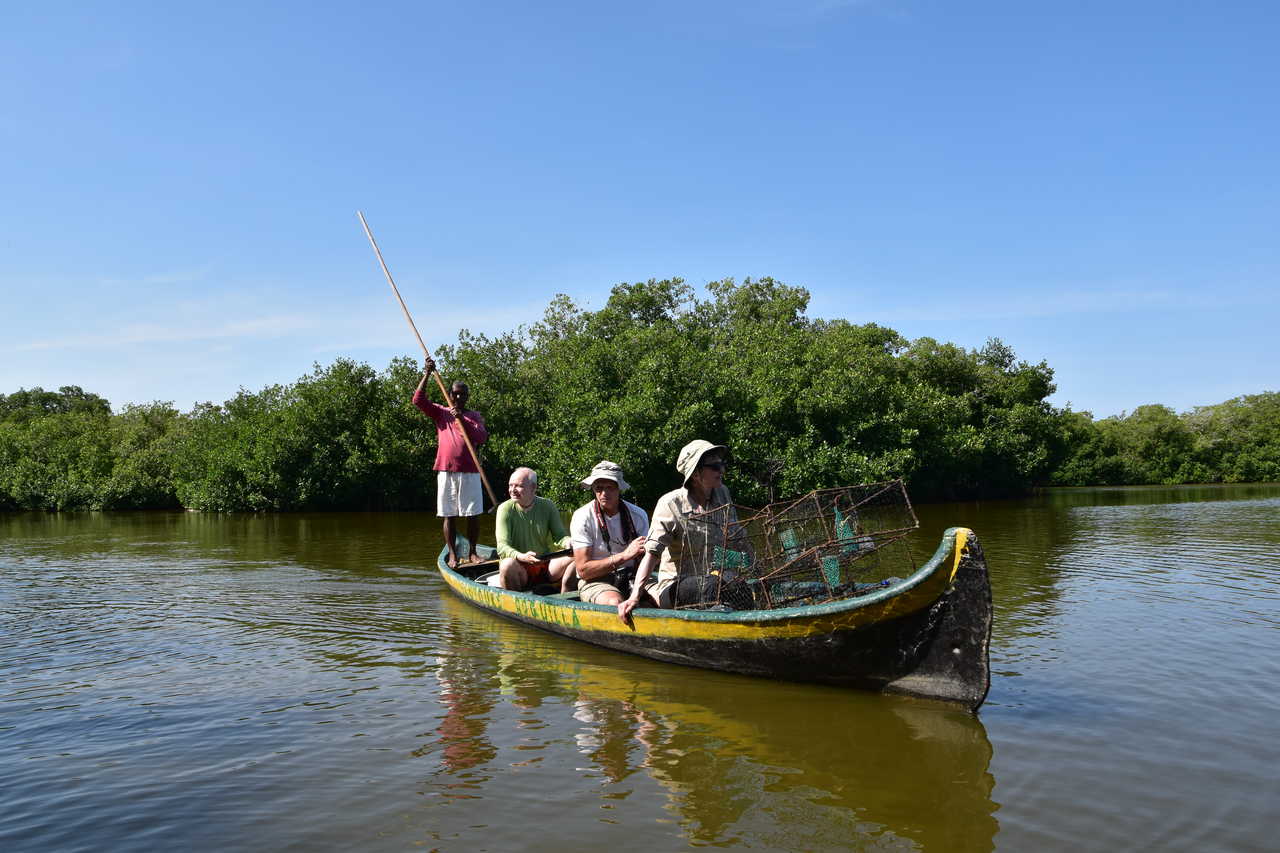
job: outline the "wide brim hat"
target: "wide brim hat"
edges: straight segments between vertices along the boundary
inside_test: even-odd
[[[676,466],[678,470],[682,474],[686,487],[689,480],[698,467],[704,455],[712,450],[721,450],[727,453],[728,449],[725,445],[718,445],[702,439],[698,439],[688,443],[682,448],[677,457]]]
[[[595,465],[589,475],[580,482],[583,487],[588,489],[592,488],[595,482],[600,479],[607,479],[616,483],[620,491],[625,491],[630,488],[629,484],[625,481],[621,467],[616,463],[605,460]]]

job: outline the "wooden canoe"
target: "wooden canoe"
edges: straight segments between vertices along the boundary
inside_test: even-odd
[[[457,570],[448,568],[443,549],[437,564],[442,577],[454,592],[475,606],[529,625],[604,647],[673,663],[792,681],[816,682],[943,701],[977,711],[989,689],[989,645],[992,617],[991,595],[985,558],[974,532],[966,528],[949,528],[933,556],[908,578],[838,602],[770,610],[711,611],[638,608],[629,626],[620,621],[615,608],[555,596],[505,590],[475,581],[496,569],[494,562],[465,565]],[[476,552],[491,560],[494,549],[480,545]]]

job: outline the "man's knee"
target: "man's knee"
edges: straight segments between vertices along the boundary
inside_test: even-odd
[[[519,560],[510,557],[502,559],[499,563],[499,578],[503,588],[519,590],[523,588],[527,579],[527,575]]]
[[[564,574],[567,568],[574,564],[573,557],[566,556],[553,559],[548,563],[548,573],[552,580],[559,580]]]

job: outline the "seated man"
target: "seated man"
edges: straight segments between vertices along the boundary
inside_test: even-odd
[[[570,541],[555,505],[548,499],[537,497],[537,475],[531,468],[521,467],[514,471],[509,480],[510,499],[498,506],[495,525],[501,588],[523,590],[540,583],[560,583],[565,571],[573,562],[573,557],[565,556],[544,560],[540,555],[568,548]]]
[[[566,581],[575,574],[580,581],[580,598],[584,602],[615,606],[623,600],[616,571],[633,567],[636,559],[642,554],[649,525],[647,513],[634,504],[621,500],[620,493],[629,488],[618,464],[602,460],[580,484],[593,491],[594,499],[574,512],[569,526],[575,566],[566,573]]]
[[[630,596],[618,605],[618,616],[626,623],[644,593],[659,607],[671,608],[698,600],[704,589],[706,566],[699,575],[696,556],[710,553],[714,541],[723,539],[727,531],[720,525],[711,526],[705,521],[690,523],[712,509],[726,507],[722,523],[737,522],[730,494],[722,480],[727,466],[727,447],[699,439],[686,444],[678,454],[676,466],[683,479],[683,486],[662,496],[655,507],[652,527],[647,538],[645,552],[638,568]],[[658,582],[652,583],[649,576],[658,567]]]

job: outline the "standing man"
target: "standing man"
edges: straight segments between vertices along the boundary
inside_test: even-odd
[[[545,559],[543,555],[568,548],[570,540],[557,509],[551,500],[537,496],[537,473],[526,466],[513,471],[509,480],[510,499],[498,507],[495,524],[500,584],[504,589],[521,590],[546,582],[560,583],[566,570],[573,562],[572,555]]]
[[[639,507],[620,498],[621,492],[629,488],[620,466],[607,460],[599,462],[580,484],[593,492],[594,499],[574,512],[570,524],[570,530],[575,566],[566,573],[567,577],[574,573],[580,581],[580,599],[585,602],[613,606],[621,604],[623,583],[617,572],[634,566],[636,559],[643,553],[649,526],[648,515]]]
[[[452,405],[447,407],[431,402],[425,391],[426,384],[436,369],[435,361],[427,356],[424,365],[424,372],[412,399],[413,404],[434,420],[437,429],[438,447],[434,468],[438,473],[437,514],[443,518],[443,535],[447,550],[447,565],[455,569],[458,564],[456,541],[458,517],[467,517],[467,537],[470,543],[469,561],[481,562],[474,549],[479,533],[479,517],[483,512],[483,499],[480,471],[460,432],[464,428],[473,446],[477,448],[487,440],[488,434],[483,417],[476,411],[466,409],[470,389],[465,382],[454,381],[451,386]]]

